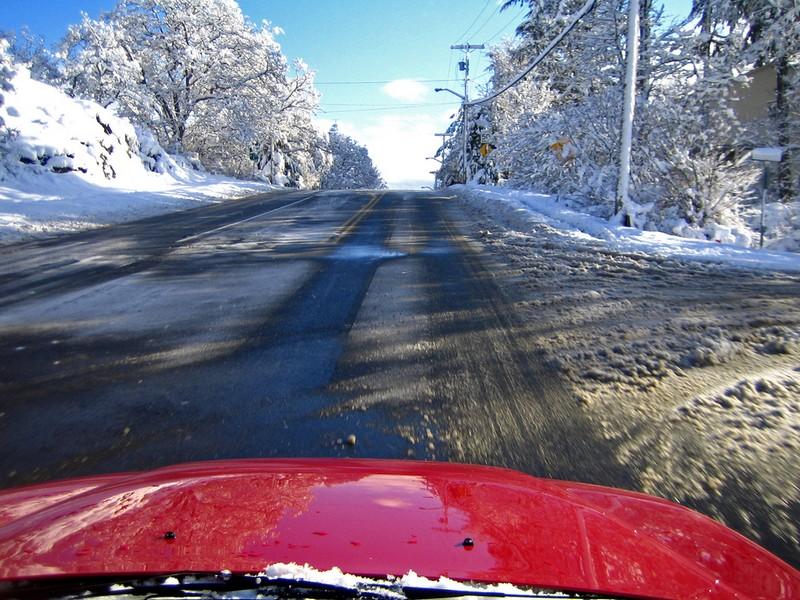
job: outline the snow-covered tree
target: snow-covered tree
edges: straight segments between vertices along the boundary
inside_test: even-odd
[[[322,176],[321,185],[322,189],[377,189],[384,188],[385,184],[369,156],[367,149],[348,136],[340,133],[334,123],[329,132],[329,150],[332,156],[332,163],[329,170]]]
[[[15,62],[25,67],[34,79],[48,82],[53,81],[58,77],[59,59],[47,46],[43,37],[34,34],[27,27],[23,27],[20,31],[10,35],[9,39],[10,47],[10,52]]]
[[[492,102],[488,109],[497,149],[494,157],[497,170],[513,184],[555,192],[586,195],[608,211],[613,204],[613,191],[616,186],[616,164],[624,56],[621,49],[624,43],[625,25],[619,0],[598,0],[596,7],[525,80]],[[496,47],[491,51],[493,88],[501,87],[533,59],[567,23],[583,2],[577,0],[509,2],[528,5],[526,20],[519,26],[517,42]]]
[[[494,157],[491,152],[495,147],[495,137],[489,110],[486,106],[475,106],[468,109],[468,128],[466,148],[470,171],[470,182],[482,184],[493,184],[498,182],[498,175],[495,165]],[[464,182],[464,160],[463,113],[459,112],[458,117],[447,129],[448,136],[434,156],[442,161],[440,168],[435,176],[439,185],[450,185]],[[481,153],[481,149],[485,144],[490,153],[485,156]]]
[[[696,0],[695,11],[688,21],[667,26],[649,1],[641,3],[642,35],[632,162],[632,195],[640,210],[633,216],[636,226],[701,231],[715,223],[738,224],[741,204],[748,201],[758,170],[745,159],[747,150],[755,145],[787,145],[797,127],[797,113],[792,111],[792,101],[797,98],[796,78],[787,77],[781,101],[781,75],[769,127],[741,123],[733,109],[735,87],[751,67],[772,62],[780,72],[779,57],[797,60],[797,7],[793,0],[754,0],[748,4],[733,0]],[[509,179],[509,184],[580,197],[597,215],[612,216],[618,172],[619,137],[625,57],[627,0],[598,0],[594,9],[528,77],[489,104],[490,135],[498,149],[492,155],[501,180]],[[491,48],[492,86],[496,90],[524,68],[564,26],[582,2],[578,0],[511,0],[505,5],[522,4],[529,8],[516,40]],[[446,156],[443,168],[453,164]],[[786,165],[783,174],[792,172]]]
[[[7,40],[0,37],[0,108],[4,103],[4,96],[3,92],[7,92],[13,89],[10,81],[14,74],[13,61],[9,52],[9,44]],[[0,137],[4,127],[4,122],[0,113]]]
[[[313,73],[299,61],[290,68],[275,39],[277,30],[264,21],[259,27],[246,20],[235,0],[120,0],[115,9],[96,20],[84,15],[82,23],[71,27],[62,45],[63,66],[58,81],[71,95],[90,98],[121,113],[155,133],[161,145],[173,152],[194,153],[211,170],[238,176],[261,176],[297,186],[317,178],[318,156],[323,141],[310,124],[319,99],[313,85]],[[292,153],[281,160],[264,153],[281,148]],[[259,169],[260,163],[273,165],[269,173]],[[275,172],[278,161],[287,168],[287,172]],[[289,169],[290,162],[300,168]]]
[[[15,73],[13,60],[9,51],[9,41],[0,36],[0,110],[5,105],[5,94],[13,90],[11,80]],[[2,116],[2,111],[0,111],[0,158],[4,156],[8,153],[8,146],[10,141],[11,133],[5,123]],[[6,170],[3,164],[4,161],[0,160],[0,179],[3,179]]]
[[[797,109],[800,92],[797,75],[800,61],[800,4],[794,0],[694,0],[691,15],[699,21],[707,55],[727,54],[740,70],[754,66],[773,66],[775,77],[775,95],[766,127],[761,127],[755,143],[788,147],[798,138],[792,136],[800,127],[800,114]],[[789,201],[798,194],[797,183],[793,181],[792,162],[798,167],[797,154],[791,153],[789,157],[780,164],[778,170],[778,190],[782,201]]]

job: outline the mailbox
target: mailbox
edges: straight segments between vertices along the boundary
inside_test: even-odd
[[[759,147],[753,149],[751,153],[751,160],[770,162],[781,162],[784,149],[781,147]]]

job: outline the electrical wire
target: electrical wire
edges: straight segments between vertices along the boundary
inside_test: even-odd
[[[351,113],[358,112],[392,111],[424,107],[439,106],[451,106],[460,103],[456,100],[452,101],[436,103],[424,103],[395,106],[375,107],[371,108],[332,110],[330,111],[322,109],[319,112],[323,114]]]
[[[493,0],[487,0],[483,7],[472,22],[464,32],[458,37],[454,43],[455,44],[459,43],[462,40],[467,36],[469,32],[478,20],[483,14],[491,2]]]
[[[391,80],[380,80],[358,81],[315,81],[313,85],[357,85],[380,84],[390,83],[397,80],[395,79]],[[412,79],[415,81],[421,83],[429,83],[446,82],[459,81],[456,79]]]
[[[472,33],[473,37],[477,37],[477,36],[495,16],[499,15],[501,11],[501,6],[497,6],[499,7],[491,14],[489,16],[473,34]]]
[[[517,20],[520,19],[525,11],[523,8],[519,13],[510,20],[501,28],[497,32],[483,42],[486,44],[493,40],[499,35],[505,31],[507,27]]]
[[[565,28],[554,38],[550,42],[531,63],[525,69],[499,90],[486,97],[465,103],[468,106],[473,106],[485,103],[490,101],[497,97],[515,85],[531,72],[540,62],[544,60],[566,35],[570,33],[582,18],[590,12],[595,6],[596,0],[587,0],[583,7],[575,14]]]
[[[395,104],[379,103],[337,103],[321,101],[319,105],[324,106],[357,107],[369,107],[386,108],[390,108],[399,106]],[[419,103],[415,103],[416,106]]]

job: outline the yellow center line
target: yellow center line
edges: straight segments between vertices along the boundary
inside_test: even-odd
[[[329,238],[329,240],[337,240],[337,242],[348,236],[357,226],[373,209],[385,194],[386,193],[380,193],[375,195],[367,204],[362,207],[342,225],[340,229]]]

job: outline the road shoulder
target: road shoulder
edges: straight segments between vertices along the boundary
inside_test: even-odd
[[[721,520],[795,564],[800,564],[796,519],[800,505],[800,465],[796,459],[800,433],[800,279],[796,275],[753,271],[612,252],[566,236],[544,223],[521,232],[508,222],[500,222],[463,200],[453,198],[453,210],[471,215],[462,224],[462,234],[481,243],[498,285],[512,299],[515,311],[525,319],[532,345],[543,349],[547,363],[567,380],[576,408],[616,450],[616,458],[636,475],[640,490],[679,501]]]

